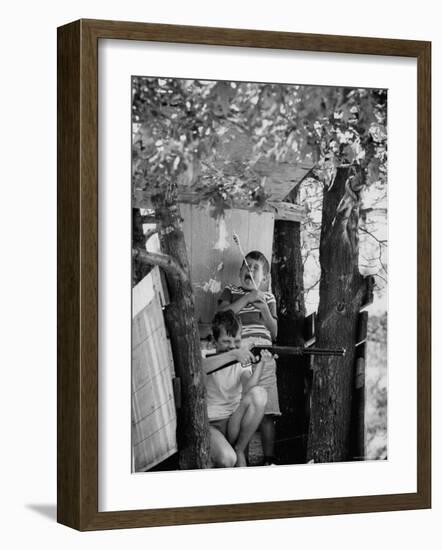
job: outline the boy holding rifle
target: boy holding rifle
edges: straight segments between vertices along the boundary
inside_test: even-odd
[[[241,321],[230,309],[215,315],[212,325],[212,331],[216,346],[216,355],[208,356],[203,359],[203,368],[207,375],[205,381],[207,394],[208,414],[210,425],[210,442],[212,463],[216,467],[237,467],[246,466],[245,450],[251,438],[261,422],[267,400],[266,390],[257,385],[266,363],[271,357],[270,352],[264,352],[259,362],[251,365],[256,360],[248,349],[241,346]],[[224,364],[238,361],[229,367],[220,369]],[[247,363],[252,366],[241,366]]]

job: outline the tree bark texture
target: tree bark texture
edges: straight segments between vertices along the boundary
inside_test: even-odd
[[[193,291],[190,279],[187,255],[179,208],[176,202],[168,203],[163,196],[156,196],[153,202],[159,221],[159,238],[162,252],[171,256],[181,267],[186,277],[172,276],[170,272],[166,274],[170,299],[170,303],[165,309],[165,317],[171,344],[176,374],[181,380],[181,407],[178,412],[177,440],[178,444],[180,469],[197,469],[209,467],[210,450],[209,445],[209,434],[204,382],[201,364],[201,355],[198,329],[195,318]]]
[[[134,249],[146,250],[146,238],[143,231],[143,222],[140,210],[134,208],[132,211],[132,245]],[[138,283],[149,273],[152,268],[152,266],[140,261],[137,257],[132,257],[132,285],[134,286]]]
[[[366,295],[366,284],[358,268],[358,232],[360,197],[360,192],[364,184],[362,171],[354,167],[338,168],[335,179],[330,188],[324,191],[320,251],[321,276],[320,287],[320,298],[316,329],[316,347],[344,347],[346,351],[345,357],[314,357],[307,459],[316,462],[331,462],[348,460],[350,456],[350,438],[352,395],[354,383],[355,346],[359,311]]]
[[[278,334],[277,341],[278,345],[302,346],[304,342],[303,335],[303,329],[305,314],[300,226],[299,222],[276,220],[274,231],[274,243],[272,263],[272,285],[276,300],[278,316]],[[282,415],[276,422],[276,443],[275,448],[278,464],[301,463],[305,461],[307,427],[304,389],[309,371],[309,361],[306,357],[280,356],[277,361],[277,374],[279,399]]]

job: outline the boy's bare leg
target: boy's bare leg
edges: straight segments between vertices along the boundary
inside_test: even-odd
[[[264,415],[260,426],[261,440],[263,449],[264,459],[269,459],[273,458],[274,454],[275,430],[274,418],[270,415]]]
[[[236,467],[247,466],[245,455],[245,449],[250,440],[260,424],[264,413],[264,409],[267,399],[267,394],[265,389],[255,385],[243,398],[238,407],[230,418],[227,430],[227,434],[228,440],[235,450],[237,458],[236,463]]]
[[[210,437],[210,454],[213,466],[216,468],[223,467],[231,467],[235,466],[237,459],[235,451],[221,432],[217,429],[211,426],[209,427]]]

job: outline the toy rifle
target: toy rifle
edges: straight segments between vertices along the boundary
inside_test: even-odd
[[[344,356],[347,351],[343,348],[319,348],[309,347],[305,348],[300,346],[296,347],[288,346],[257,344],[252,347],[250,351],[255,357],[254,364],[260,360],[262,350],[267,350],[276,355],[311,356],[309,355],[320,356]],[[238,363],[238,361],[234,360],[206,373],[208,375]],[[242,364],[243,367],[249,366],[253,363]],[[219,355],[226,352],[221,352]]]

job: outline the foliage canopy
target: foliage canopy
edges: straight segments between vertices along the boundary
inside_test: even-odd
[[[260,208],[265,204],[267,194],[265,179],[257,168],[260,161],[298,163],[307,159],[314,162],[313,177],[327,187],[332,184],[337,167],[357,163],[365,170],[367,186],[383,187],[386,181],[387,111],[387,90],[292,85],[134,77],[132,83],[133,105],[133,190],[135,198],[165,192],[174,198],[179,187],[203,192],[203,200],[212,205],[215,216],[238,202]]]

